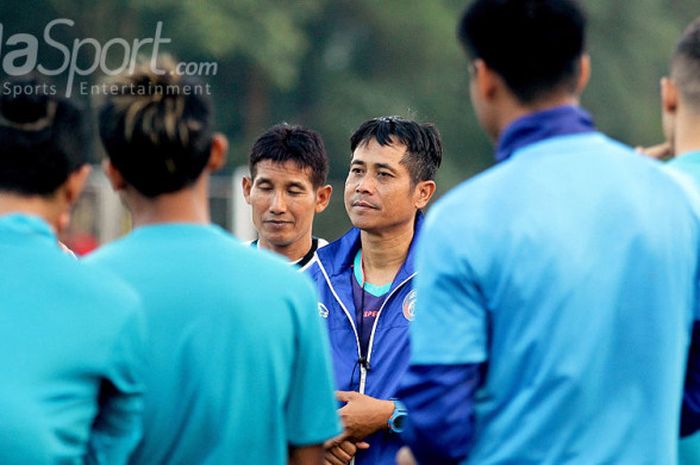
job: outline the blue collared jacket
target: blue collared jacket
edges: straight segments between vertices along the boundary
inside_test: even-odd
[[[371,330],[367,354],[361,354],[352,289],[353,270],[352,265],[360,245],[360,231],[354,228],[339,239],[318,251],[318,260],[308,272],[316,284],[319,295],[319,314],[327,321],[330,339],[336,386],[338,390],[359,392],[375,398],[386,400],[393,398],[397,392],[401,379],[408,367],[410,358],[408,328],[413,316],[416,295],[413,286],[413,279],[416,275],[413,264],[414,250],[423,221],[423,213],[417,213],[414,235],[407,258],[395,278]],[[402,444],[398,434],[383,429],[365,439],[371,448],[358,452],[354,465],[394,465],[396,453]]]

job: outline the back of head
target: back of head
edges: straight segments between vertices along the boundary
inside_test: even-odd
[[[671,68],[671,72],[672,78],[678,87],[684,100],[694,112],[700,114],[700,17],[688,26],[677,45],[672,59]]]
[[[396,116],[373,118],[362,124],[351,137],[351,152],[354,152],[357,147],[374,139],[382,146],[391,145],[397,142],[406,146],[407,151],[401,162],[407,167],[414,185],[422,181],[433,180],[441,163],[443,149],[440,134],[436,127],[430,123],[419,123]]]
[[[22,90],[21,92],[3,93],[0,96],[0,190],[27,196],[50,196],[68,179],[69,175],[88,162],[89,152],[88,148],[89,140],[85,122],[81,108],[72,102],[46,90],[50,88],[32,77],[15,79],[9,88]]]
[[[112,92],[101,107],[99,114],[100,137],[110,160],[127,182],[143,195],[150,198],[177,191],[194,183],[202,173],[209,159],[212,140],[212,134],[210,125],[211,111],[210,99],[191,91],[196,88],[194,82],[179,76],[174,72],[174,65],[168,59],[157,66],[166,73],[158,74],[145,66],[131,74],[124,74],[111,83],[118,92]]]
[[[576,90],[579,60],[584,51],[586,18],[575,0],[476,0],[463,15],[458,31],[460,40],[472,59],[480,59],[501,76],[514,95],[524,104],[530,104],[551,93],[562,90],[572,93]]]
[[[319,187],[326,184],[329,163],[325,147],[321,136],[314,131],[297,126],[282,123],[272,127],[256,140],[249,156],[249,167],[252,177],[255,178],[257,164],[264,160],[269,160],[275,163],[283,164],[289,161],[294,162],[301,169],[309,169],[311,173],[311,181],[314,187]]]

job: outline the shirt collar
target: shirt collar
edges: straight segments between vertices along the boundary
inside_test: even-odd
[[[357,252],[361,247],[360,229],[353,227],[344,235],[332,243],[321,248],[317,252],[319,259],[332,277],[341,275],[351,268]],[[416,248],[421,232],[424,220],[424,215],[422,211],[418,211],[415,218],[414,227],[414,235],[408,253],[406,260],[396,276],[395,281],[411,274],[415,273],[414,263]]]
[[[295,261],[289,261],[289,264],[301,268],[308,264],[314,257],[316,251],[319,247],[319,238],[312,236],[312,243],[311,247],[304,256],[300,258]],[[253,248],[260,249],[259,243],[259,239],[251,241],[249,245]]]
[[[557,136],[576,134],[595,131],[595,127],[592,118],[589,113],[577,106],[571,105],[565,105],[529,114],[517,119],[506,128],[499,139],[496,154],[497,161],[501,162],[509,158],[514,152],[523,147]]]

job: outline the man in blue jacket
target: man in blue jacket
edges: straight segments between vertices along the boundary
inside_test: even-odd
[[[335,464],[348,463],[357,454],[355,464],[391,465],[401,442],[398,435],[404,413],[402,407],[391,400],[409,363],[408,328],[412,319],[416,294],[413,288],[413,248],[422,226],[421,209],[427,205],[436,188],[434,177],[443,157],[439,133],[434,126],[394,117],[381,117],[364,122],[351,138],[352,157],[344,191],[345,206],[354,228],[338,240],[318,251],[319,261],[309,270],[317,285],[320,296],[319,311],[328,322],[338,400],[345,405],[339,410],[346,429],[344,434],[327,444],[326,463]]]
[[[578,103],[589,74],[589,60],[584,50],[585,17],[573,0],[477,0],[469,7],[460,24],[460,37],[471,58],[471,97],[480,123],[497,144],[497,165],[451,191],[431,210],[417,254],[419,302],[411,332],[412,360],[401,396],[409,412],[405,438],[421,464],[651,465],[675,463],[687,353],[697,300],[700,224],[686,188],[657,163],[602,135]],[[686,391],[689,418],[697,414],[697,392]]]

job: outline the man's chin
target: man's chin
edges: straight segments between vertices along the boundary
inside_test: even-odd
[[[351,223],[354,227],[359,229],[370,232],[378,227],[377,221],[375,219],[369,218],[362,216],[356,216],[351,219]]]
[[[271,234],[265,234],[264,237],[264,241],[269,244],[277,248],[283,248],[287,247],[293,243],[293,238],[287,235]]]

